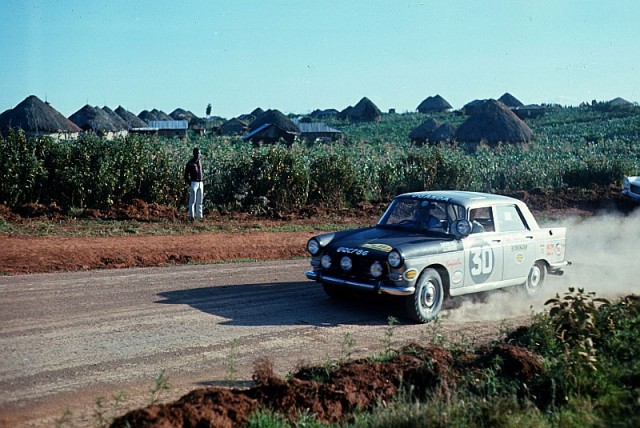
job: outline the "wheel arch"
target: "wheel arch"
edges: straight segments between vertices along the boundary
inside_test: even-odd
[[[428,269],[433,269],[437,271],[441,279],[444,292],[444,297],[449,299],[450,295],[450,276],[448,271],[444,265],[438,264],[432,264],[424,267],[421,274]]]

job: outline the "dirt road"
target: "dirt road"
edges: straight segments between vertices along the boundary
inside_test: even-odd
[[[318,364],[343,357],[367,356],[412,340],[429,341],[444,337],[448,340],[465,337],[481,340],[496,336],[501,320],[479,323],[471,317],[447,318],[447,312],[464,313],[464,308],[445,312],[442,324],[426,325],[400,324],[390,328],[388,322],[389,308],[386,302],[335,303],[326,297],[321,288],[304,277],[307,260],[110,270],[0,277],[0,426],[53,426],[67,414],[74,426],[96,426],[99,412],[107,417],[148,404],[154,398],[150,390],[163,370],[171,389],[159,395],[162,400],[172,400],[197,387],[233,381],[237,385],[250,380],[254,363],[258,357],[268,356],[282,377],[302,364]],[[122,405],[113,397],[122,392],[127,396]],[[525,321],[513,316],[511,322]],[[104,404],[95,404],[101,396]]]

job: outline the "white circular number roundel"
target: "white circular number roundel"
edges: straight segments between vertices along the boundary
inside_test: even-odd
[[[476,283],[485,282],[490,276],[494,267],[494,253],[492,247],[489,245],[481,245],[483,246],[470,248],[470,264],[469,266],[471,275]]]

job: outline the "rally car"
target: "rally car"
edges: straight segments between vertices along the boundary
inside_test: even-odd
[[[307,249],[311,256],[311,270],[306,271],[306,277],[323,285],[325,292],[332,297],[344,297],[350,289],[395,296],[404,299],[407,317],[423,323],[433,320],[439,314],[445,298],[512,286],[520,286],[530,295],[535,295],[543,284],[547,274],[561,275],[569,262],[565,260],[566,227],[541,228],[524,202],[506,196],[464,191],[426,191],[398,195],[391,203],[375,226],[318,235],[308,240]]]

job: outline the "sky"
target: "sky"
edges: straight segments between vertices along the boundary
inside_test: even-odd
[[[188,1],[142,0],[1,0],[0,5],[0,112],[14,107],[29,95],[35,95],[68,117],[86,104],[114,109],[121,105],[135,114],[156,108],[168,113],[179,107],[203,117],[210,102],[213,115],[229,118],[260,108],[304,115],[316,109],[344,109],[366,96],[384,112],[394,108],[398,113],[414,111],[423,99],[439,94],[456,109],[475,99],[498,98],[507,91],[525,104],[557,103],[565,106],[620,97],[633,102],[640,102],[640,3],[636,0],[468,0],[418,1],[388,0],[192,0]]]

